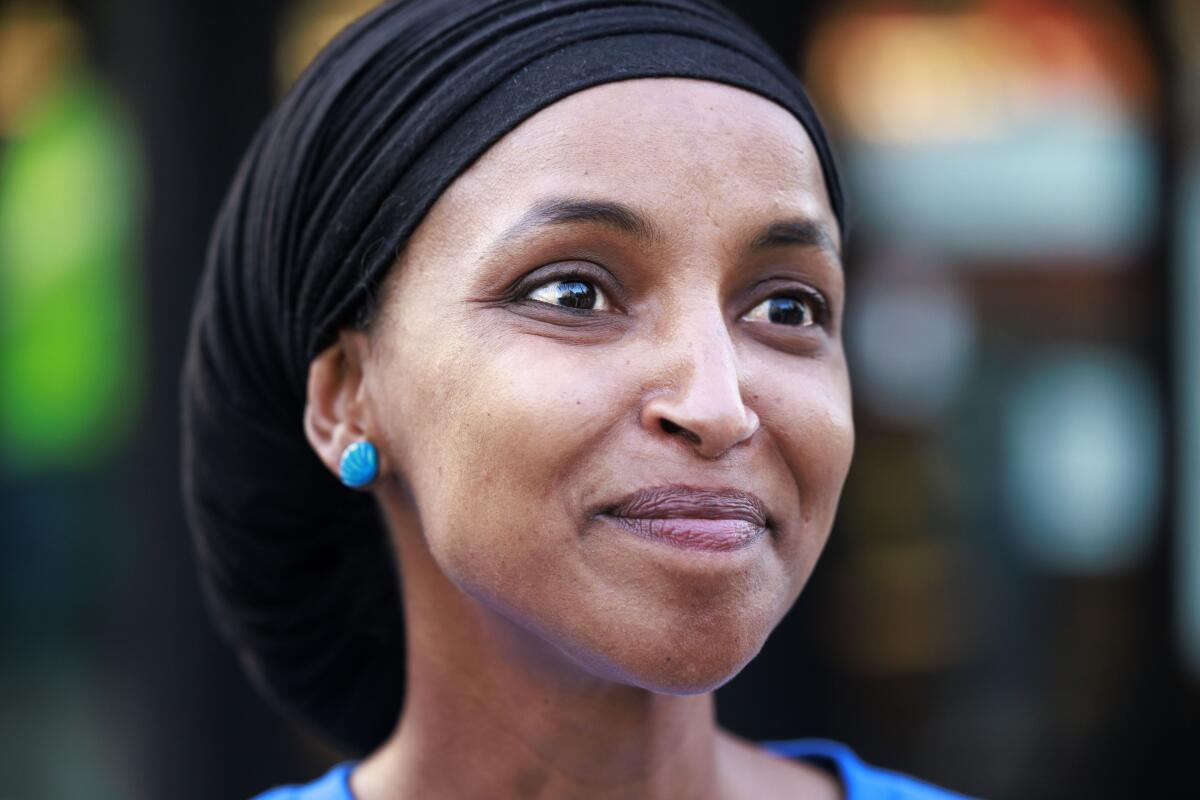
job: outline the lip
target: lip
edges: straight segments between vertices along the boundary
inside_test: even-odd
[[[688,549],[721,552],[741,549],[752,544],[768,532],[768,516],[765,504],[754,494],[730,488],[704,489],[676,484],[643,488],[626,496],[616,503],[603,509],[597,516],[608,519],[634,534]]]

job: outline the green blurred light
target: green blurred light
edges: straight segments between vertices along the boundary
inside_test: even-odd
[[[0,457],[6,470],[25,473],[89,462],[108,453],[127,436],[142,393],[140,295],[133,242],[137,158],[131,140],[111,99],[93,82],[82,78],[63,82],[22,120],[0,163]]]

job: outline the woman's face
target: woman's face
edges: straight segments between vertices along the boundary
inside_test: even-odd
[[[730,678],[754,655],[805,585],[830,529],[854,445],[850,393],[840,334],[844,295],[837,223],[830,208],[818,158],[802,126],[786,111],[755,94],[713,83],[681,79],[648,79],[607,84],[570,96],[530,118],[491,149],[445,192],[417,230],[384,288],[363,371],[371,431],[389,468],[406,483],[432,557],[450,581],[475,600],[549,643],[596,675],[658,691],[687,693],[711,690]],[[634,516],[671,515],[685,521],[620,523],[610,512],[632,493],[657,486],[677,489],[623,510]],[[753,523],[756,501],[765,515],[765,528]]]

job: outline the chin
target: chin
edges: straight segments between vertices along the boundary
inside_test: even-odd
[[[714,691],[735,677],[753,657],[753,655],[734,664],[724,663],[700,663],[682,664],[678,667],[657,670],[655,674],[645,675],[633,685],[656,693],[671,695],[695,695]]]
[[[588,669],[599,676],[661,694],[690,695],[713,691],[735,677],[759,652],[773,625],[754,624],[745,618],[733,621],[718,616],[689,626],[677,625],[666,631],[647,632],[643,626],[632,626],[620,640],[611,642],[598,653],[593,651],[581,660]]]

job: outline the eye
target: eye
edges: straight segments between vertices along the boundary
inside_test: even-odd
[[[609,310],[613,307],[605,294],[597,289],[591,281],[575,276],[570,276],[546,282],[528,293],[525,298],[562,308],[580,311],[598,311]]]
[[[823,302],[820,298],[813,296],[804,297],[784,296],[776,296],[761,302],[741,318],[744,320],[768,322],[796,327],[810,327],[820,323],[825,309]]]

